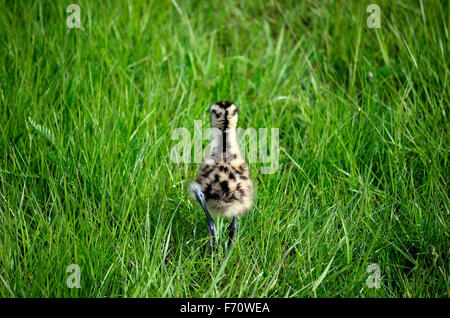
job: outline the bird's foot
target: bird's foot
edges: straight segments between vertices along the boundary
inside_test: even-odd
[[[234,216],[232,221],[228,227],[229,234],[229,238],[228,243],[226,249],[227,250],[229,249],[232,243],[233,239],[234,236],[237,231],[237,220],[236,216]]]
[[[216,227],[214,222],[213,221],[208,224],[209,239],[211,248],[214,248],[217,244],[218,246],[218,237]]]

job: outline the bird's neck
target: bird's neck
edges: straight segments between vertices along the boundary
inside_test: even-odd
[[[236,128],[230,127],[224,130],[214,129],[213,149],[213,154],[222,156],[225,154],[228,158],[228,156],[232,156],[239,153],[237,138]]]

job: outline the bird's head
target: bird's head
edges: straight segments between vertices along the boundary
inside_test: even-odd
[[[211,120],[211,128],[217,128],[221,130],[225,130],[231,128],[236,128],[238,120],[238,110],[236,106],[230,102],[225,101],[221,102],[216,102],[210,106]]]

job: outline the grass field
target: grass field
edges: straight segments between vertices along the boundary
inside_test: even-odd
[[[445,1],[376,1],[381,9],[380,29],[368,28],[366,7],[375,1],[167,1],[105,2],[79,1],[82,29],[68,29],[66,7],[74,1],[0,1],[0,297],[449,297],[449,120],[449,3]],[[240,109],[240,127],[279,128],[279,172],[261,175],[262,162],[249,165],[257,191],[253,209],[240,219],[236,243],[226,254],[221,247],[211,252],[203,210],[189,196],[186,188],[197,172],[198,164],[174,164],[169,155],[177,141],[171,138],[172,131],[180,126],[194,132],[194,120],[202,120],[205,130],[209,125],[208,105],[217,100],[233,100]],[[81,288],[67,288],[68,265],[77,264],[81,271]],[[380,266],[381,288],[367,287],[370,264]],[[221,242],[226,240],[227,220],[217,219]]]

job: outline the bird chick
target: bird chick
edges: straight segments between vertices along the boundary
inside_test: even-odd
[[[239,150],[236,131],[238,119],[238,109],[232,102],[218,102],[210,106],[212,132],[213,136],[210,150],[201,166],[197,177],[190,187],[190,192],[198,201],[202,207],[206,216],[210,238],[210,243],[213,247],[213,240],[218,243],[216,226],[209,212],[219,216],[233,218],[228,228],[229,234],[228,248],[237,230],[237,217],[242,215],[250,209],[252,205],[254,194],[253,186],[249,174],[249,168]]]

